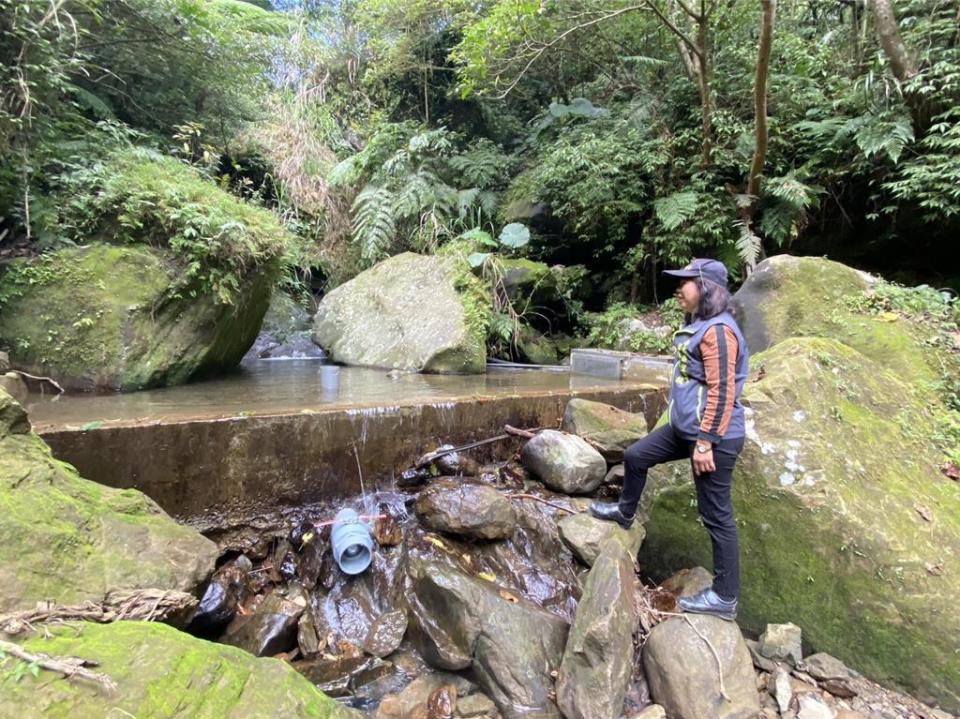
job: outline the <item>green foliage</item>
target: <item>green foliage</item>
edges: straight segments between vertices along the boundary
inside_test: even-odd
[[[696,215],[698,204],[698,195],[694,192],[685,191],[674,193],[666,197],[656,199],[653,204],[654,213],[656,217],[667,231],[674,231]]]
[[[409,124],[387,124],[361,150],[340,163],[332,170],[331,181],[335,186],[351,185],[360,188],[352,207],[353,242],[359,247],[364,262],[369,265],[394,253],[409,249],[421,252],[434,252],[443,241],[456,235],[458,229],[479,228],[490,221],[496,205],[496,190],[507,162],[490,142],[483,140],[467,145],[462,153],[458,149],[459,137],[442,127],[424,130]]]
[[[62,233],[65,240],[79,242],[100,238],[117,243],[144,243],[169,247],[183,262],[183,273],[179,280],[178,290],[191,295],[212,294],[222,303],[229,304],[249,273],[277,265],[289,242],[289,236],[270,212],[252,206],[228,194],[181,161],[142,149],[119,150],[88,168],[78,168],[61,176],[57,184],[58,212],[49,231]]]
[[[921,207],[928,222],[934,223],[940,220],[960,217],[960,108],[954,107],[937,116],[927,135],[918,145],[919,153],[904,163],[897,178],[885,183],[885,187],[896,199],[915,203]]]
[[[587,320],[588,330],[586,342],[589,347],[607,348],[657,354],[671,354],[673,346],[673,333],[683,325],[683,315],[676,300],[671,298],[658,307],[636,306],[625,303],[613,303],[604,312],[591,314]],[[631,329],[631,322],[642,319],[647,328]]]

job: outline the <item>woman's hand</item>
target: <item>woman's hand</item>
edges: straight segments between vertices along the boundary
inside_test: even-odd
[[[712,446],[705,452],[699,452],[700,444],[695,447],[692,458],[693,470],[696,475],[714,472],[716,468],[714,460]]]

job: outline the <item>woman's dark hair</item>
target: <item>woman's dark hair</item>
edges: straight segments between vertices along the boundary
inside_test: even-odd
[[[706,278],[700,277],[693,280],[699,288],[700,297],[696,314],[697,319],[708,319],[726,311],[730,311],[731,297],[728,289]]]

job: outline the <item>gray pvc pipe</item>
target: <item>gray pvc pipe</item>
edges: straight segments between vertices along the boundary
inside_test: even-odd
[[[331,546],[334,559],[338,565],[346,574],[353,575],[360,574],[368,568],[372,560],[373,539],[370,526],[361,520],[354,509],[344,508],[337,513],[331,531]]]

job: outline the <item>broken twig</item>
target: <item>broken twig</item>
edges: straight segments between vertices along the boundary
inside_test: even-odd
[[[414,469],[420,469],[427,466],[438,459],[451,454],[472,449],[509,438],[511,434],[501,434],[493,437],[444,450],[439,450],[426,455],[414,465]]]
[[[109,691],[116,690],[116,683],[106,674],[92,672],[86,669],[87,666],[97,666],[95,662],[75,657],[51,657],[42,653],[34,654],[23,649],[20,645],[0,639],[0,651],[23,661],[60,674],[69,679],[74,677],[96,683]]]
[[[508,498],[513,499],[531,499],[542,503],[558,510],[572,514],[576,513],[575,511],[544,499],[535,495],[523,493],[513,493],[508,495]]]
[[[508,434],[528,439],[534,438],[536,431],[525,430],[513,427],[508,424],[504,426],[504,431]]]

